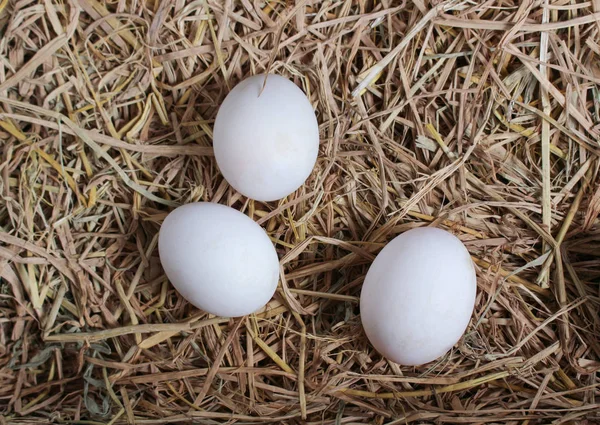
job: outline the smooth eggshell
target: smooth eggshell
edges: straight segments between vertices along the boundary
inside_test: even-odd
[[[313,108],[302,90],[286,78],[269,73],[264,90],[265,74],[248,78],[241,82],[227,95],[218,112],[214,127],[213,143],[216,160],[221,172],[230,185],[247,197],[261,201],[271,201],[280,199],[292,193],[302,185],[310,174],[317,159],[319,146],[319,134],[318,125]]]
[[[184,205],[171,212],[164,221],[160,230],[158,246],[162,265],[169,279],[178,292],[192,304],[205,311],[218,316],[235,317],[250,314],[261,308],[270,300],[276,289],[279,275],[279,264],[277,254],[271,241],[263,229],[246,215],[232,208],[214,203],[201,202]]]
[[[458,238],[444,230],[433,228],[418,228],[406,232],[392,240],[376,257],[366,276],[360,298],[360,311],[362,323],[368,338],[374,347],[383,355],[394,362],[406,365],[420,365],[434,360],[446,353],[461,337],[470,321],[476,296],[476,275],[473,263],[467,250]]]

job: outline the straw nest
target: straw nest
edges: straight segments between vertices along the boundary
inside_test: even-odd
[[[0,53],[0,277],[0,423],[154,424],[167,423],[403,424],[412,423],[592,424],[600,422],[600,321],[598,313],[600,270],[600,3],[563,0],[462,2],[454,1],[196,1],[2,0]],[[357,301],[368,265],[387,240],[416,226],[439,226],[463,239],[477,266],[479,289],[472,321],[462,340],[439,361],[417,368],[393,365],[373,350],[362,332]],[[235,321],[211,317],[189,305],[169,284],[160,266],[156,245],[160,223],[174,206],[201,200],[232,205],[266,228],[280,255],[283,273],[278,293],[262,312]],[[219,105],[230,89],[244,77],[268,71],[289,77],[308,94],[320,122],[321,148],[317,165],[304,187],[278,203],[254,203],[233,191],[218,172],[211,150],[212,123]]]

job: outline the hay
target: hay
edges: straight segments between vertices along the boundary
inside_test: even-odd
[[[156,424],[167,423],[407,424],[414,423],[592,424],[600,422],[600,319],[598,314],[600,269],[600,3],[563,0],[462,2],[456,1],[218,1],[5,1],[0,2],[0,141],[0,277],[0,423]],[[473,320],[459,345],[436,363],[416,368],[393,365],[372,350],[361,330],[357,300],[367,267],[384,243],[409,228],[429,225],[449,229],[464,241],[477,265],[479,289]],[[242,211],[266,227],[282,259],[282,283],[276,296],[261,312],[242,319],[211,318],[188,305],[171,287],[161,269],[156,248],[158,227],[172,206],[201,200],[225,203]],[[319,161],[305,187],[278,203],[253,203],[231,190],[220,175],[212,157],[211,128],[218,106],[230,88],[247,76],[267,70],[292,78],[308,95],[318,114],[322,140]]]

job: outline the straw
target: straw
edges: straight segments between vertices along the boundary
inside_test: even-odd
[[[299,424],[322,425],[435,423],[600,424],[600,157],[600,3],[567,1],[341,0],[55,1],[3,1],[0,9],[0,424]],[[478,294],[471,322],[461,340],[439,360],[419,367],[405,367],[386,360],[370,346],[360,324],[360,291],[370,263],[387,242],[408,229],[431,225],[450,231],[464,241],[478,272]],[[175,206],[198,201],[218,202],[245,212],[266,230],[280,257],[281,283],[275,296],[261,311],[242,319],[216,318],[193,307],[175,291],[163,272],[156,248],[160,224]],[[319,121],[321,148],[313,173],[298,191],[275,203],[252,202],[234,191],[221,176],[213,155],[212,130],[218,108],[229,91],[244,78],[268,71],[288,78],[306,93]],[[445,259],[423,252],[433,266]]]

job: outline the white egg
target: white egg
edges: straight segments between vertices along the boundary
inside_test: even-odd
[[[406,232],[392,240],[377,256],[367,273],[360,297],[360,311],[362,323],[368,338],[377,351],[392,361],[406,365],[419,365],[432,361],[445,354],[461,337],[470,321],[476,296],[476,275],[473,263],[467,250],[458,238],[444,230],[433,228],[418,228]]]
[[[177,208],[168,215],[161,226],[158,243],[160,259],[168,278],[181,295],[196,307],[217,316],[234,317],[250,314],[264,306],[272,297],[278,284],[279,272],[278,256],[273,245],[265,231],[249,217],[234,209],[216,203],[200,202],[185,205]]]
[[[214,127],[213,141],[215,157],[221,172],[230,185],[245,196],[260,201],[271,201],[280,199],[292,193],[302,185],[310,174],[317,159],[319,146],[319,134],[318,125],[313,108],[304,93],[292,82],[281,76],[269,74],[263,91],[265,74],[248,78],[240,83],[227,95],[218,112]]]

